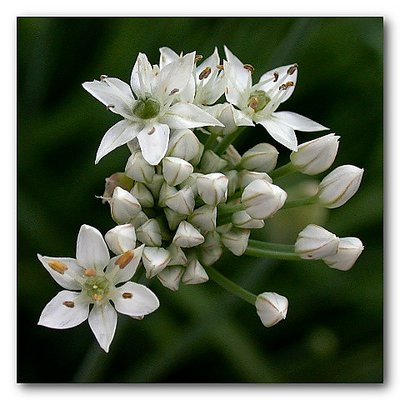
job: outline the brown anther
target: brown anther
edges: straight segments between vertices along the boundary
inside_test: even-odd
[[[96,293],[92,295],[92,299],[96,301],[101,301],[103,299],[103,295],[97,294]]]
[[[130,250],[128,250],[115,260],[114,264],[119,266],[120,269],[124,269],[134,257],[134,252]]]
[[[252,73],[253,73],[255,69],[254,68],[251,64],[244,64],[243,66],[244,68]]]
[[[95,269],[93,268],[87,268],[86,270],[85,268],[84,275],[88,277],[93,277],[97,275],[97,273]]]
[[[107,110],[110,110],[111,108],[115,108],[115,105],[111,104],[110,104],[106,106]]]
[[[68,266],[65,264],[57,260],[51,260],[49,261],[48,262],[48,266],[49,264],[50,268],[57,272],[61,274],[65,274],[63,273],[68,270]]]
[[[221,71],[222,71],[224,70],[224,66],[220,64],[216,66],[217,69]]]
[[[131,299],[133,296],[133,294],[129,292],[124,292],[122,295],[123,298],[126,299]]]
[[[65,301],[64,300],[63,305],[69,308],[74,308],[75,305],[73,301]]]
[[[276,72],[274,72],[273,75],[274,77],[273,82],[277,82],[278,78],[279,78],[279,74]]]
[[[179,89],[177,88],[173,88],[175,89],[172,89],[170,93],[169,94],[169,95],[173,95],[179,92]]]
[[[248,106],[254,110],[256,110],[258,105],[258,101],[257,98],[254,97],[250,99]]]
[[[279,86],[279,90],[285,90],[289,88],[290,87],[294,86],[294,82],[290,81],[289,81],[285,83],[283,83],[283,84]]]
[[[109,77],[106,75],[100,75],[100,80],[103,81]]]
[[[202,80],[206,78],[210,75],[211,71],[211,69],[208,65],[199,75],[199,80]]]
[[[154,127],[146,134],[151,135],[153,135],[155,131],[155,127]]]
[[[196,54],[194,60],[195,64],[196,63],[202,60],[203,58],[203,56],[199,54]]]
[[[293,65],[287,70],[287,74],[291,75],[295,73],[295,72],[298,68],[298,66],[299,65],[295,64]]]

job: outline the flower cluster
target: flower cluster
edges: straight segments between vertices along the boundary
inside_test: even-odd
[[[309,204],[318,204],[322,207],[335,208],[347,202],[357,192],[364,170],[350,165],[339,166],[323,178],[316,193],[307,199],[288,199],[287,191],[276,183],[284,175],[295,172],[310,175],[318,175],[331,167],[338,151],[339,137],[331,133],[299,145],[294,131],[321,131],[327,128],[301,115],[276,109],[291,96],[297,83],[298,65],[294,64],[276,68],[263,74],[257,83],[253,83],[254,68],[249,64],[244,64],[225,47],[225,59],[221,61],[217,49],[205,60],[194,52],[180,55],[168,48],[161,48],[159,65],[151,65],[145,54],[139,54],[131,74],[130,84],[104,75],[98,80],[83,83],[83,87],[111,111],[124,117],[106,132],[97,151],[96,162],[116,148],[126,144],[130,150],[130,156],[124,163],[124,171],[114,173],[107,178],[102,200],[109,204],[111,216],[116,225],[103,236],[94,228],[83,224],[78,236],[76,259],[39,256],[40,261],[56,281],[67,290],[59,293],[44,309],[39,324],[54,328],[70,328],[87,319],[101,347],[107,352],[115,331],[117,311],[139,319],[159,308],[158,298],[145,286],[130,281],[141,264],[147,279],[157,278],[165,288],[177,291],[181,284],[201,284],[211,279],[255,306],[262,323],[269,328],[286,317],[288,302],[287,298],[274,292],[265,292],[256,296],[230,281],[213,267],[226,249],[236,256],[245,255],[294,259],[321,259],[330,267],[341,270],[350,270],[364,248],[358,238],[340,238],[317,225],[308,225],[299,235],[295,245],[276,245],[249,239],[252,230],[263,228],[267,219],[273,217],[280,209]],[[260,143],[240,154],[232,144],[244,129],[250,129],[256,124],[263,126],[273,139],[291,151],[289,163],[277,168],[279,151],[271,143]],[[115,256],[110,259],[108,248]]]

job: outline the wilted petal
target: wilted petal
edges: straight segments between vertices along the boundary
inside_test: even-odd
[[[138,138],[142,153],[144,158],[149,164],[153,165],[157,165],[162,159],[165,155],[168,147],[168,143],[170,130],[168,125],[155,123],[153,126],[147,126],[138,134]]]
[[[296,130],[307,132],[310,131],[310,132],[317,131],[326,130],[330,128],[325,127],[318,123],[308,118],[293,112],[285,111],[280,112],[275,112],[273,115],[274,118],[282,123],[287,125]]]

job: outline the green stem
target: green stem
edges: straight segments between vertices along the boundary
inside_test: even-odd
[[[246,127],[239,127],[236,131],[232,133],[225,136],[224,137],[216,146],[214,150],[214,152],[218,155],[222,155],[229,145],[233,143],[240,135]]]
[[[289,245],[270,243],[254,240],[249,240],[247,249],[244,254],[250,256],[270,258],[278,259],[283,260],[298,260],[299,256],[294,252],[294,245]]]
[[[291,162],[288,162],[288,163],[278,168],[273,171],[269,172],[269,176],[274,180],[282,177],[292,173],[297,172],[297,171]]]
[[[238,203],[240,204],[231,205],[227,204],[223,204],[218,207],[218,216],[221,216],[230,215],[236,212],[245,210],[244,209],[244,207],[242,203]]]
[[[208,137],[204,145],[204,150],[212,149],[215,145],[217,143],[217,139],[219,135],[218,133],[211,133]]]
[[[220,273],[212,267],[208,267],[207,272],[211,279],[215,282],[220,286],[231,293],[239,297],[250,304],[254,305],[257,298],[257,296],[246,290],[237,284],[227,278]]]
[[[318,198],[317,195],[306,198],[288,201],[286,202],[282,208],[282,209],[286,209],[308,205],[316,204],[318,202]]]

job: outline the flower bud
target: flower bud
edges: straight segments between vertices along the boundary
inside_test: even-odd
[[[199,247],[199,259],[203,265],[208,266],[213,264],[222,256],[223,250],[221,243],[220,235],[215,231],[210,231],[205,234],[205,240]]]
[[[126,174],[122,172],[118,172],[113,174],[109,177],[105,179],[105,189],[103,195],[101,196],[103,199],[103,203],[104,203],[109,199],[111,198],[113,193],[114,189],[118,186],[128,191],[130,191],[132,187],[133,183],[133,180],[126,175]]]
[[[195,198],[198,194],[197,183],[197,178],[198,176],[202,176],[204,174],[198,173],[191,173],[189,177],[179,185],[180,190],[181,189],[185,187],[190,187],[193,193],[193,194]]]
[[[179,288],[180,283],[181,279],[182,276],[185,271],[185,268],[181,266],[169,266],[165,268],[161,271],[161,272],[157,274],[157,277],[164,287],[166,287],[171,290],[176,292]]]
[[[160,207],[165,207],[166,205],[166,200],[178,192],[178,191],[175,187],[171,186],[170,186],[164,181],[160,189],[159,195],[158,204]]]
[[[292,164],[296,169],[304,174],[311,175],[316,175],[327,170],[333,163],[336,157],[339,145],[339,136],[336,136],[332,133],[302,144],[298,146],[298,150],[291,153],[290,158]]]
[[[134,226],[130,224],[126,224],[122,225],[118,225],[108,231],[105,235],[105,240],[107,244],[110,249],[114,254],[119,255],[125,253],[126,251],[134,249],[136,245],[136,235]]]
[[[155,173],[155,168],[146,161],[140,151],[137,151],[130,155],[125,168],[125,172],[127,176],[136,181],[145,183],[147,182],[151,182]]]
[[[167,249],[169,252],[171,256],[171,260],[169,261],[168,266],[175,265],[186,265],[187,263],[187,258],[185,254],[181,248],[172,243],[171,244]]]
[[[213,173],[205,175],[198,176],[197,180],[198,194],[206,204],[214,206],[220,203],[225,202],[227,198],[228,178],[224,174],[220,173]]]
[[[230,231],[221,235],[221,239],[224,246],[230,250],[235,256],[240,256],[246,251],[250,234],[250,230],[244,229],[232,228]]]
[[[233,225],[239,228],[246,229],[258,229],[263,228],[265,224],[263,220],[259,219],[254,219],[249,216],[246,211],[241,211],[234,213],[232,216],[232,221]]]
[[[161,230],[159,224],[156,219],[153,218],[148,220],[144,223],[136,230],[136,234],[139,241],[145,244],[146,246],[157,247],[161,246],[162,242]]]
[[[173,186],[179,185],[181,183],[186,180],[193,171],[193,166],[189,162],[184,160],[180,158],[172,157],[166,157],[162,160],[163,170],[163,174],[164,178],[168,185]]]
[[[167,207],[163,208],[164,213],[167,220],[168,226],[172,231],[176,230],[176,229],[181,221],[185,220],[187,216],[182,214],[180,214]]]
[[[178,191],[174,194],[168,197],[165,202],[165,205],[174,211],[180,214],[187,215],[191,214],[193,212],[195,205],[195,200],[193,194],[189,186]]]
[[[287,196],[286,192],[279,187],[264,180],[257,179],[246,186],[241,197],[241,201],[245,208],[245,210],[253,219],[265,219],[270,217],[276,213],[285,203]]]
[[[197,229],[193,227],[190,223],[186,221],[182,221],[179,225],[172,242],[177,246],[185,248],[188,248],[196,246],[204,242],[204,238]]]
[[[240,154],[233,145],[229,145],[226,150],[222,157],[224,160],[228,161],[228,162],[231,166],[235,168],[238,164],[240,164],[241,159],[241,155]]]
[[[163,175],[159,174],[155,174],[151,182],[146,182],[146,186],[151,192],[155,201],[158,201],[160,192],[162,186],[165,182]]]
[[[208,174],[214,172],[218,172],[222,170],[228,166],[228,161],[225,160],[220,157],[211,150],[206,150],[203,154],[200,164],[200,169],[204,174]]]
[[[339,241],[338,252],[334,255],[322,258],[323,260],[329,267],[340,270],[345,271],[349,270],[355,263],[362,252],[364,248],[362,243],[360,239],[353,237],[347,237],[345,238],[340,238]]]
[[[230,196],[234,194],[239,186],[239,179],[238,172],[235,170],[230,170],[226,172],[226,176],[228,179],[228,191],[227,195]]]
[[[338,251],[339,239],[336,235],[317,225],[310,224],[299,233],[295,246],[295,251],[302,259],[319,259],[335,255]]]
[[[152,194],[148,188],[147,189],[146,185],[140,182],[135,182],[134,186],[133,187],[130,192],[139,202],[143,208],[152,208],[154,205],[154,199]]]
[[[191,159],[190,162],[195,168],[200,162],[202,158],[204,150],[204,145],[201,143],[200,142],[198,151],[194,158]]]
[[[239,165],[241,168],[253,171],[260,172],[269,172],[275,169],[279,153],[275,147],[267,143],[260,143],[247,151],[242,155],[242,159]]]
[[[346,203],[357,191],[360,185],[364,170],[351,165],[344,165],[335,169],[322,180],[319,186],[318,199],[319,197],[319,204],[327,208],[336,208]]]
[[[188,222],[196,227],[205,231],[211,231],[216,229],[217,208],[209,205],[205,205],[198,208],[187,218]]]
[[[272,327],[280,321],[286,318],[288,306],[288,302],[287,298],[276,293],[272,292],[265,292],[258,295],[255,304],[257,311],[258,316],[260,317],[261,321],[265,327]]]
[[[209,278],[204,268],[201,264],[197,259],[191,259],[193,260],[189,261],[188,265],[182,277],[182,282],[185,284],[200,284],[206,282]]]
[[[136,230],[138,228],[149,219],[146,214],[142,211],[141,211],[133,217],[130,221],[130,224],[134,226]]]
[[[188,161],[192,160],[198,154],[201,149],[201,144],[198,139],[196,135],[189,129],[181,129],[179,130],[174,130],[170,136],[167,153],[167,156],[172,157],[176,157]]]
[[[119,224],[125,224],[129,222],[133,217],[141,211],[141,205],[134,196],[127,191],[117,186],[114,190],[113,195],[109,202],[110,203],[112,219]]]
[[[142,259],[144,267],[146,271],[146,277],[149,279],[155,276],[163,270],[168,264],[171,258],[169,251],[163,248],[159,247],[145,247],[143,251]]]
[[[238,182],[241,189],[243,189],[255,180],[259,179],[264,180],[270,183],[272,183],[272,179],[271,178],[267,173],[263,172],[259,172],[244,170],[243,170],[238,173]]]

